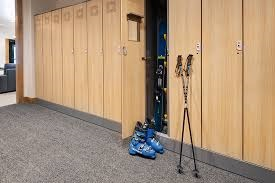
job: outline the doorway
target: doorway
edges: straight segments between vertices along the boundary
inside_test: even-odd
[[[8,47],[9,51],[9,55],[8,59],[9,63],[14,64],[16,64],[16,43],[14,39],[10,39],[8,40],[9,44]]]
[[[155,125],[156,131],[167,134],[168,129],[167,96],[167,36],[167,22],[167,0],[160,0],[156,1],[150,0],[146,0],[146,59],[145,57],[146,63],[146,117],[149,119],[154,121]]]
[[[23,52],[22,54],[23,46],[23,38],[22,40],[23,33],[22,0],[3,0],[0,13],[1,18],[0,23],[0,30],[2,50],[1,54],[2,58],[0,62],[0,107],[4,106],[23,102],[23,67],[22,63]],[[19,44],[19,49],[17,48]]]
[[[2,46],[0,54],[1,58],[0,63],[0,106],[4,106],[14,104],[16,103],[16,65],[15,58],[16,60],[15,53],[15,39],[14,41],[15,35],[15,0],[3,0],[0,10],[0,18],[1,16],[0,23],[0,43]]]

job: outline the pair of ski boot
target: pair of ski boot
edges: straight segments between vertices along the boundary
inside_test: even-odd
[[[129,154],[132,155],[140,155],[146,158],[155,159],[156,157],[156,153],[164,154],[164,149],[163,147],[157,139],[156,141],[156,137],[153,123],[149,120],[147,120],[143,126],[141,122],[137,122],[134,134],[130,142],[129,150]]]

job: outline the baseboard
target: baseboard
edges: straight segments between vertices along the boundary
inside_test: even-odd
[[[204,149],[195,147],[195,155],[197,160],[199,161],[210,165],[224,170],[230,172],[234,173],[239,175],[259,182],[268,183],[274,183],[275,181],[275,171],[270,170],[256,165],[229,157]],[[179,154],[180,152],[180,142],[169,138],[167,137],[159,136],[159,138],[161,142],[167,150],[172,151]],[[183,148],[183,154],[184,156],[192,158],[192,150],[190,145],[184,143]]]
[[[35,102],[37,99],[36,98],[24,97],[23,99],[23,103],[35,103]]]
[[[117,122],[107,119],[100,117],[87,113],[79,111],[60,105],[45,101],[41,99],[37,99],[36,98],[35,103],[42,106],[59,112],[73,117],[76,118],[89,122],[102,127],[121,133],[122,129],[121,124]]]
[[[268,183],[274,183],[275,177],[275,171],[270,170],[256,165],[229,157],[201,148],[195,147],[195,155],[197,160],[210,165],[239,175],[259,182]],[[108,129],[121,133],[121,124],[113,121],[96,116],[73,109],[56,104],[39,99],[32,100],[37,104],[73,117],[89,122]],[[165,136],[158,136],[161,142],[167,150],[174,152],[179,154],[180,150],[180,142]],[[187,144],[184,144],[183,149],[183,154],[184,156],[192,158],[191,146]],[[128,145],[129,139],[123,141],[123,145]]]

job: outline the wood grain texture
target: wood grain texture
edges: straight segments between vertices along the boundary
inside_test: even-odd
[[[88,100],[89,102],[88,95],[88,73],[87,52],[87,3],[83,3],[74,6],[74,51],[75,67],[75,109],[85,112],[88,112]]]
[[[23,99],[23,103],[30,104],[34,104],[36,102],[37,98],[24,97]]]
[[[49,13],[47,13],[43,14],[43,57],[44,81],[44,99],[51,102],[53,101],[53,72],[52,53],[52,34],[51,30],[52,22],[52,16],[50,11]]]
[[[123,3],[126,3],[124,4],[128,6],[124,8],[123,7],[122,11],[127,10],[127,13],[132,13],[136,15],[138,15],[142,17],[145,17],[144,10],[145,6],[144,4],[144,0],[122,0]],[[124,18],[126,18],[125,16]],[[124,20],[123,18],[122,20]]]
[[[144,16],[144,0],[123,0],[122,3],[122,43],[127,49],[127,55],[123,55],[123,74],[122,76],[123,80],[123,84],[122,88],[123,92],[122,103],[122,138],[126,138],[132,135],[137,121],[144,121],[145,117],[145,87],[146,83],[145,76],[145,62],[141,60],[145,55],[145,20],[143,19],[140,25],[140,41],[128,41],[128,28],[127,14],[132,13]]]
[[[15,32],[17,49],[16,50],[16,102],[19,103],[23,103],[24,99],[24,69],[23,50],[23,44],[24,40],[23,37],[23,4],[22,0],[16,0],[15,3]]]
[[[122,69],[121,46],[121,15],[120,0],[103,0],[103,39],[104,61],[104,117],[115,121],[121,123],[122,119]]]
[[[275,64],[274,60],[275,54],[275,25],[274,21],[275,17],[275,1],[269,0],[244,0],[244,40],[245,44],[244,57],[244,160],[275,170],[275,101]]]
[[[169,133],[171,138],[181,140],[184,105],[183,88],[181,78],[177,78],[174,71],[177,63],[177,56],[182,55],[184,59],[190,54],[194,55],[191,81],[190,86],[189,110],[190,114],[191,127],[193,135],[194,144],[199,147],[201,147],[201,52],[196,50],[196,44],[201,42],[201,0],[174,0],[169,2],[169,51],[168,71],[169,73],[168,82],[168,94],[169,98],[168,102],[169,118]],[[189,128],[186,122],[184,140],[190,142]]]
[[[63,71],[63,104],[64,106],[74,108],[75,104],[74,105],[75,87],[75,71],[74,66],[75,68],[74,55],[74,30],[73,32],[74,26],[74,20],[73,16],[74,14],[73,7],[70,7],[62,9],[62,43]]]
[[[239,159],[242,158],[242,53],[236,51],[236,41],[242,40],[242,0],[203,0],[202,31],[203,48],[202,57],[202,122],[202,147],[213,151]]]
[[[53,67],[53,102],[61,105],[63,104],[62,100],[63,90],[63,69],[62,50],[62,18],[61,9],[57,10],[52,12],[52,47]]]
[[[34,22],[35,28],[35,72],[36,80],[35,78],[36,90],[36,97],[39,98],[43,99],[44,93],[44,79],[43,74],[44,76],[43,63],[43,17],[42,15],[38,15],[34,17],[35,24]]]
[[[102,0],[94,0],[87,3],[87,18],[88,40],[88,70],[89,92],[89,111],[90,113],[98,116],[103,117],[103,90],[104,80],[103,78],[104,74],[103,65],[104,67],[103,58],[103,31],[102,27],[103,23],[102,10]]]

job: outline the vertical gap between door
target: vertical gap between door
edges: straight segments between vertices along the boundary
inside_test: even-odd
[[[203,129],[203,106],[202,108],[203,104],[203,98],[202,100],[203,94],[203,76],[202,78],[203,70],[203,62],[202,58],[203,60],[202,56],[203,50],[202,35],[203,28],[202,27],[203,26],[202,19],[202,12],[203,14],[202,7],[203,4],[202,0],[201,1],[201,6],[200,4],[201,8],[201,35],[200,34],[201,38],[200,36],[201,42],[201,57],[200,55],[201,59],[201,143],[200,145],[202,149],[203,143],[203,133],[202,135]]]
[[[244,0],[242,0],[242,160],[244,160]]]

